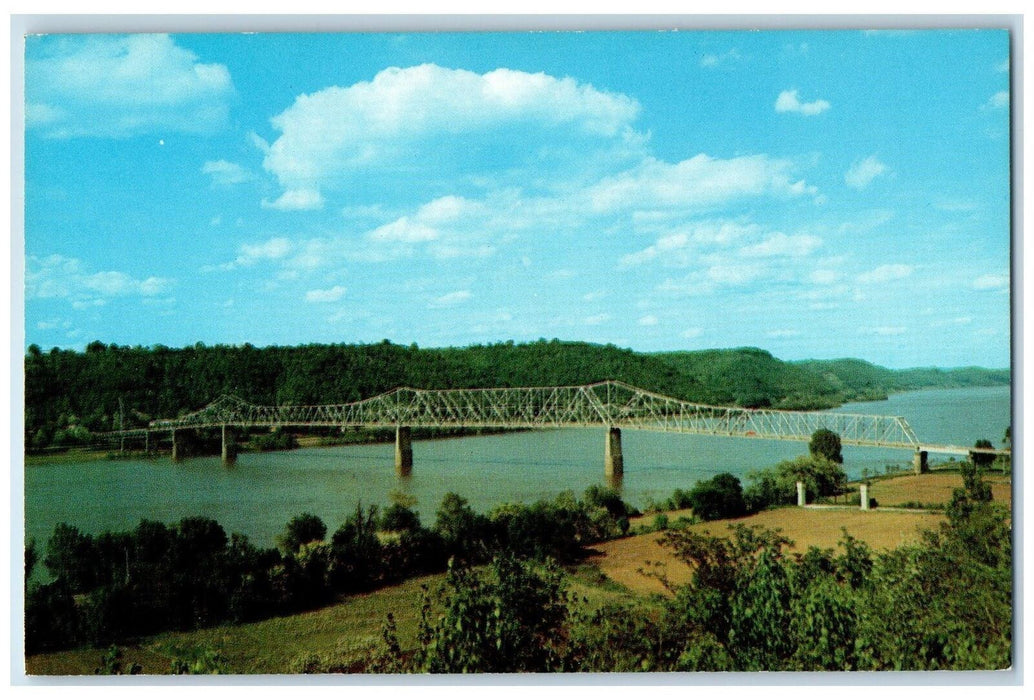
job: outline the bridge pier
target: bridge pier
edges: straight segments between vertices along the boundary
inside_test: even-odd
[[[237,443],[232,428],[228,431],[227,425],[222,424],[221,460],[224,465],[233,464],[237,458]]]
[[[860,486],[860,509],[867,512],[870,508],[870,504],[868,490],[868,484],[862,483]]]
[[[411,428],[407,426],[397,426],[396,430],[395,453],[395,466],[397,475],[401,477],[407,477],[411,475],[413,466],[413,456],[412,447]]]
[[[913,462],[914,473],[918,475],[929,471],[928,464],[928,453],[922,450],[918,450],[914,453]]]
[[[623,476],[623,456],[621,442],[621,429],[609,426],[605,444],[605,473],[606,477],[612,480],[619,479]]]
[[[806,491],[805,484],[800,481],[796,481],[797,501],[797,505],[802,507],[806,505]]]
[[[182,448],[177,434],[177,430],[173,429],[172,431],[172,446],[171,457],[172,461],[176,462],[182,460]]]

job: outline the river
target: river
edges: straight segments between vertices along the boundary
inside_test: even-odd
[[[386,506],[395,490],[414,496],[425,524],[430,524],[443,496],[451,490],[465,497],[476,510],[485,511],[502,502],[546,499],[568,489],[580,495],[591,484],[606,483],[603,472],[604,429],[571,429],[413,442],[414,468],[412,476],[402,481],[394,474],[393,444],[315,448],[273,453],[242,453],[234,466],[223,466],[217,457],[172,462],[169,458],[67,462],[29,465],[24,469],[26,536],[44,547],[56,524],[64,521],[90,533],[131,530],[144,518],[172,523],[192,514],[215,518],[229,532],[246,534],[259,546],[272,546],[289,518],[307,511],[322,517],[332,533],[359,503]],[[623,499],[639,507],[721,472],[731,472],[745,481],[749,472],[807,452],[806,443],[679,435],[626,430],[622,434],[625,470],[621,488]],[[836,411],[904,416],[923,443],[969,445],[984,437],[999,446],[1010,419],[1010,387],[982,387],[909,392],[893,395],[886,401],[847,404]],[[879,474],[889,466],[911,466],[911,451],[844,447],[845,471],[855,479],[865,470]]]

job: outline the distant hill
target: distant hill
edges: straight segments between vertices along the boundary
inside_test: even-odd
[[[259,348],[252,346],[131,347],[91,342],[84,352],[30,348],[25,360],[25,439],[30,449],[73,443],[87,433],[146,424],[149,419],[174,416],[198,409],[226,392],[258,404],[310,404],[351,402],[402,386],[439,388],[578,385],[613,379],[682,399],[710,404],[805,409],[832,407],[849,400],[884,398],[891,392],[916,388],[1008,384],[1010,371],[969,368],[953,370],[923,369],[894,371],[859,360],[785,362],[758,348],[656,353],[640,353],[608,345],[543,340],[521,344],[510,342],[459,348],[421,348],[388,343],[353,345],[338,344]]]
[[[843,394],[845,401],[882,399],[892,392],[930,388],[946,388],[976,386],[1008,385],[1011,381],[1010,369],[989,369],[970,367],[949,369],[933,368],[916,368],[900,370],[892,370],[857,359],[839,359],[835,360],[811,360],[794,364],[822,376],[830,384]]]

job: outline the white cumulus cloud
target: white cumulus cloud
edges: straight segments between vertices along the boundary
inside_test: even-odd
[[[845,182],[850,186],[857,189],[863,189],[869,185],[875,178],[883,174],[887,171],[887,166],[874,155],[855,162],[845,174]]]
[[[807,116],[814,116],[827,110],[832,106],[829,102],[823,99],[817,99],[811,102],[802,103],[799,99],[797,90],[784,90],[778,97],[775,103],[775,111],[781,113],[797,113]]]
[[[149,297],[161,294],[171,287],[171,280],[154,276],[140,279],[120,271],[89,272],[80,260],[56,254],[42,258],[32,256],[28,257],[25,279],[26,299],[66,298],[77,308],[102,305],[110,298],[132,296]]]
[[[625,95],[605,92],[570,78],[500,68],[483,74],[429,64],[405,68],[393,67],[381,71],[372,79],[345,87],[335,86],[297,97],[293,105],[270,121],[280,135],[267,149],[263,167],[276,176],[286,193],[269,206],[315,208],[322,203],[320,188],[326,180],[354,170],[401,158],[413,142],[430,137],[442,137],[530,124],[550,129],[566,125],[581,133],[610,138],[620,135],[639,114],[639,103]]]
[[[177,45],[170,36],[162,34],[106,35],[94,34],[32,39],[28,40],[25,73],[26,107],[26,127],[53,138],[92,137],[118,138],[165,130],[193,133],[211,133],[226,124],[233,87],[228,69],[222,64],[202,63],[197,55]]]
[[[589,189],[588,194],[592,207],[598,211],[608,212],[631,207],[641,208],[656,207],[704,208],[714,206],[739,198],[764,195],[795,196],[815,193],[816,189],[793,177],[793,165],[791,161],[771,158],[765,155],[742,156],[729,159],[719,159],[700,154],[686,160],[672,164],[652,158],[645,158],[637,167],[604,179]]]

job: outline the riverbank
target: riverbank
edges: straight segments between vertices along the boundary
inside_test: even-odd
[[[124,670],[136,663],[145,674],[169,674],[174,664],[192,659],[203,672],[250,674],[361,671],[381,643],[381,632],[389,613],[394,617],[402,653],[415,648],[424,589],[435,589],[444,581],[444,574],[420,577],[368,593],[349,596],[321,609],[247,624],[221,626],[187,632],[164,633],[118,646]],[[802,553],[811,547],[835,548],[846,531],[878,553],[922,541],[922,530],[935,529],[946,519],[941,512],[894,513],[880,508],[866,512],[851,508],[819,510],[784,507],[733,520],[721,520],[688,526],[692,530],[721,537],[729,535],[734,525],[775,529],[794,542],[788,552]],[[655,574],[662,574],[675,585],[689,581],[691,570],[657,542],[662,533],[654,532],[607,541],[593,546],[588,558],[567,568],[569,586],[577,605],[593,609],[606,602],[626,602],[633,605],[649,605],[652,596],[666,591]],[[954,489],[962,485],[962,476],[953,472],[890,477],[872,485],[886,502],[926,499],[942,509]],[[44,675],[89,675],[103,666],[107,648],[88,648],[30,656],[26,660],[27,673]],[[987,475],[995,502],[1011,505],[1011,482],[1005,475]],[[673,520],[684,511],[666,513]]]

